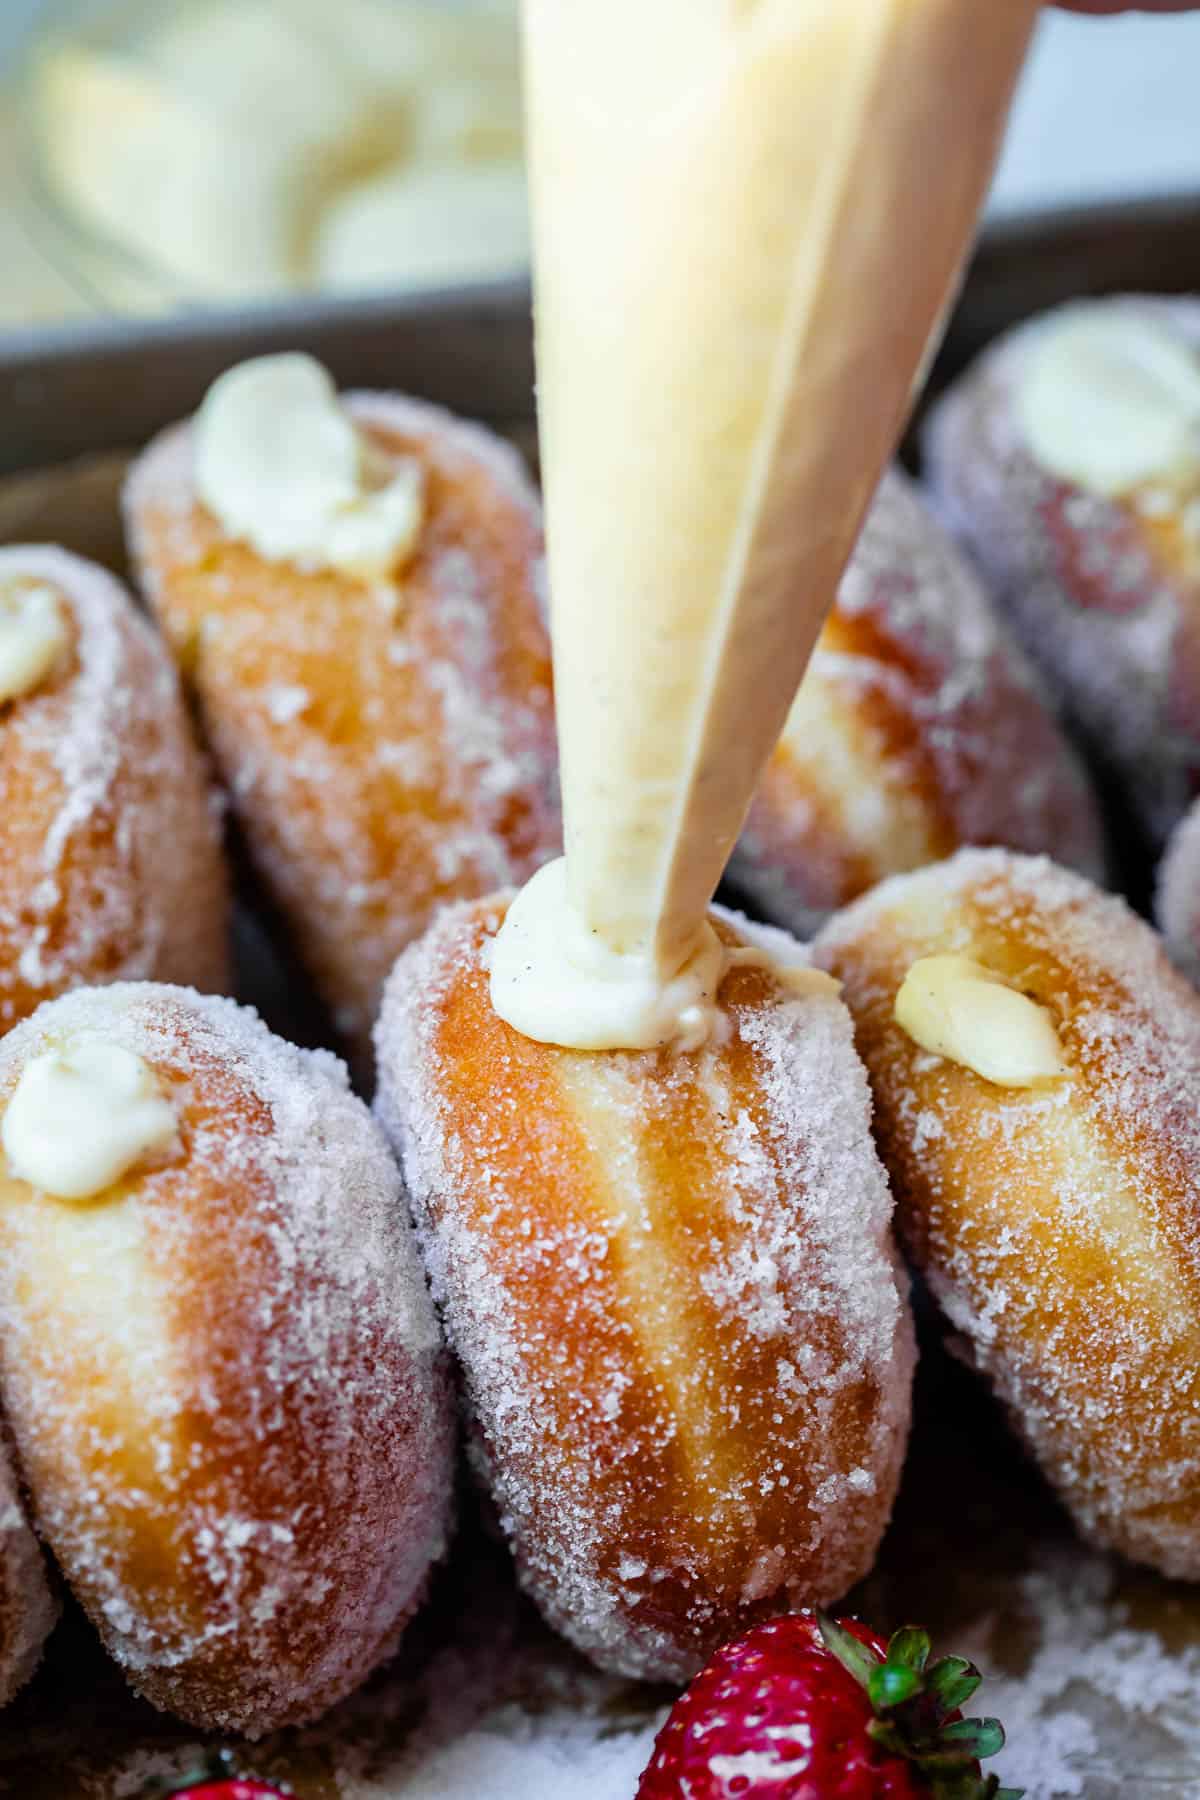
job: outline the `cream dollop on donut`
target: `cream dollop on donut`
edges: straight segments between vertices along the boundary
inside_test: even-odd
[[[668,1047],[681,1053],[696,1051],[725,1028],[717,996],[729,962],[724,947],[710,925],[703,926],[692,952],[682,967],[665,976],[650,955],[622,954],[590,931],[569,900],[566,859],[558,859],[539,870],[515,898],[490,948],[490,990],[492,1003],[501,1019],[529,1037],[556,1046],[588,1051]]]
[[[85,1200],[104,1192],[146,1156],[166,1150],[176,1139],[175,1113],[145,1061],[119,1045],[96,1038],[84,1038],[42,1054],[24,1068],[3,1117],[0,1134],[11,1174],[55,1198]]]
[[[264,557],[366,576],[385,576],[405,560],[415,545],[422,519],[420,465],[410,458],[376,476],[377,464],[326,370],[309,356],[290,354],[259,358],[230,369],[210,388],[196,422],[195,471],[197,493],[231,537],[247,542]]]
[[[952,954],[935,954],[917,959],[910,967],[896,997],[893,1014],[897,1023],[923,1050],[955,1062],[1000,1087],[1027,1088],[1058,1079],[1068,1072],[1060,1041],[1049,1011],[973,958]]]
[[[59,600],[53,589],[42,583],[25,584],[7,583],[0,586],[0,702],[6,702],[32,690],[43,682],[69,647],[70,635]]]
[[[1200,474],[1200,357],[1191,341],[1172,328],[1169,319],[1094,303],[1072,306],[1047,320],[1034,344],[1017,391],[1018,414],[1033,456],[1046,471],[1087,491],[1109,497],[1125,496],[1144,484]]]

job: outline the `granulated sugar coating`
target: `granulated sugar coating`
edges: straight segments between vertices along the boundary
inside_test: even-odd
[[[38,1663],[44,1643],[57,1617],[58,1607],[50,1588],[44,1561],[21,1502],[16,1477],[5,1441],[0,1437],[0,1706],[6,1705],[31,1676]]]
[[[382,986],[396,956],[443,903],[525,880],[561,844],[548,638],[542,615],[542,532],[536,497],[516,453],[492,435],[425,404],[394,397],[358,394],[347,404],[377,453],[391,459],[416,457],[423,471],[424,517],[415,557],[393,580],[373,585],[342,575],[266,561],[227,538],[195,500],[190,429],[169,431],[137,462],[126,493],[127,531],[140,579],[187,672],[251,852],[346,1040],[365,1054]]]
[[[401,1154],[435,1294],[465,1373],[477,1465],[491,1489],[526,1586],[553,1625],[603,1667],[643,1677],[685,1679],[731,1631],[791,1604],[833,1600],[871,1565],[892,1502],[907,1434],[913,1347],[902,1278],[889,1237],[890,1193],[870,1141],[868,1092],[843,1006],[801,967],[789,980],[764,966],[737,966],[725,980],[729,1041],[696,1053],[570,1053],[530,1042],[496,1018],[488,993],[488,948],[505,910],[503,901],[447,911],[396,966],[377,1031],[380,1117]]]
[[[1157,917],[1174,959],[1196,983],[1200,985],[1200,804],[1198,800],[1173,835],[1159,872],[1156,907]]]
[[[228,984],[228,904],[217,820],[169,656],[122,586],[103,570],[56,548],[15,546],[0,549],[0,585],[45,587],[54,592],[68,624],[72,645],[63,660],[36,688],[6,703],[0,718],[0,808],[4,821],[4,854],[0,861],[0,1032],[32,1012],[43,1001],[80,984],[147,977],[217,989]]]
[[[842,978],[875,1093],[877,1138],[894,1183],[900,1228],[955,1333],[1007,1406],[1016,1425],[1086,1537],[1177,1577],[1200,1577],[1200,995],[1171,967],[1158,936],[1123,904],[1045,860],[968,850],[941,867],[890,881],[832,921],[813,947],[818,961]],[[1045,1089],[1001,1089],[963,1066],[921,1051],[891,1018],[895,993],[914,960],[940,951],[969,955],[1049,1010],[1071,1074]]]
[[[905,477],[893,469],[881,485],[790,717],[787,731],[767,769],[730,870],[730,879],[772,916],[807,937],[827,914],[886,876],[938,860],[964,844],[1002,844],[1021,851],[1049,853],[1099,880],[1106,871],[1102,829],[1088,776],[1050,713],[1035,674],[997,614],[976,572]]]
[[[177,1110],[180,1146],[87,1205],[57,1202],[12,1180],[0,1181],[0,1357],[4,1405],[39,1528],[111,1652],[144,1696],[194,1723],[251,1733],[315,1715],[352,1689],[395,1645],[447,1543],[453,1424],[444,1354],[386,1143],[334,1057],[290,1048],[235,1003],[177,989],[125,984],[75,993],[43,1009],[0,1044],[0,1103],[30,1057],[77,1034],[103,1039],[145,1057]]]
[[[1002,337],[934,410],[925,434],[926,475],[945,522],[970,546],[1024,641],[1091,742],[1094,753],[1123,781],[1143,827],[1160,843],[1188,804],[1200,772],[1200,516],[1195,497],[1171,487],[1141,489],[1127,502],[1114,501],[1064,483],[1038,466],[1027,446],[1017,407],[1018,385],[1042,334],[1056,327],[1054,313]],[[1104,305],[1169,321],[1184,338],[1200,348],[1200,301],[1121,296]]]

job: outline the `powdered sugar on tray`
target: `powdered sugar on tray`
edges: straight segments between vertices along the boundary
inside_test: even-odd
[[[780,921],[806,936],[826,914],[885,875],[945,855],[962,844],[1001,844],[1028,852],[1047,852],[1099,879],[1105,868],[1102,828],[1083,764],[1053,721],[1037,676],[999,618],[975,570],[932,515],[919,492],[898,470],[891,470],[878,491],[779,748],[767,771],[730,870],[730,879]]]
[[[490,1716],[462,1736],[425,1754],[403,1777],[342,1778],[340,1800],[481,1800],[586,1800],[631,1800],[650,1756],[658,1721],[639,1730],[614,1731],[593,1711],[560,1708],[532,1714],[514,1706]]]
[[[1144,1617],[1154,1589],[1140,1593],[1119,1566],[1077,1547],[1064,1546],[1040,1553],[1018,1583],[1003,1616],[982,1617],[957,1638],[953,1647],[989,1672],[979,1700],[1004,1722],[1008,1743],[995,1765],[1006,1784],[1025,1788],[1027,1800],[1108,1800],[1154,1793],[1183,1800],[1200,1789],[1200,1642],[1193,1629],[1183,1642],[1170,1643],[1187,1614],[1172,1619],[1170,1602],[1159,1604],[1160,1624],[1148,1625]],[[1029,1653],[1011,1673],[996,1673],[1024,1640]]]
[[[1144,497],[1140,509],[1065,485],[1034,462],[1021,429],[1016,388],[1042,334],[1055,328],[1058,315],[1050,313],[1002,337],[933,411],[925,435],[926,472],[940,513],[976,556],[1031,654],[1041,664],[1060,699],[1090,739],[1095,755],[1125,783],[1144,827],[1160,842],[1185,808],[1200,770],[1200,561],[1188,569],[1186,556],[1156,547],[1163,514],[1179,511],[1171,494]],[[1193,300],[1125,296],[1103,303],[1113,309],[1148,313],[1200,347],[1200,304]]]

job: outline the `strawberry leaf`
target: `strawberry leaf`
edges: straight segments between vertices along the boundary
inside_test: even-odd
[[[877,1654],[825,1612],[819,1610],[816,1615],[822,1637],[827,1649],[860,1686],[869,1691],[872,1673],[882,1666]]]
[[[895,1632],[888,1643],[887,1660],[888,1665],[906,1667],[918,1671],[924,1671],[931,1651],[931,1641],[928,1633],[919,1628],[906,1626]]]
[[[941,1744],[967,1748],[974,1759],[983,1759],[996,1755],[1005,1745],[1005,1733],[999,1721],[993,1718],[966,1719],[944,1726],[941,1733]]]
[[[876,1711],[882,1713],[903,1705],[923,1690],[921,1673],[916,1669],[888,1662],[873,1669],[869,1677],[867,1691],[872,1704]]]
[[[946,1713],[957,1710],[969,1702],[982,1683],[982,1677],[978,1669],[966,1659],[955,1656],[947,1656],[938,1660],[928,1672],[926,1678],[926,1688],[937,1700]]]
[[[977,1758],[969,1746],[961,1744],[944,1745],[939,1741],[936,1747],[918,1751],[909,1750],[908,1755],[917,1765],[923,1774],[950,1772],[965,1772],[973,1769]]]
[[[826,1649],[867,1692],[876,1716],[866,1728],[873,1742],[891,1756],[904,1758],[919,1771],[933,1800],[1024,1800],[1020,1790],[1002,1789],[998,1775],[980,1773],[979,1762],[1003,1749],[1006,1735],[996,1719],[954,1717],[981,1686],[982,1676],[974,1664],[961,1657],[947,1655],[928,1667],[931,1643],[927,1633],[916,1627],[903,1627],[890,1638],[884,1658],[828,1615],[816,1614]]]

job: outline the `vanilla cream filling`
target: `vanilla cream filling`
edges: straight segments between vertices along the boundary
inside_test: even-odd
[[[70,634],[62,603],[54,590],[41,583],[0,583],[0,702],[6,702],[33,691],[45,681],[70,647]]]
[[[1016,1089],[1039,1087],[1063,1078],[1070,1072],[1055,1024],[1048,1010],[972,958],[956,954],[939,954],[918,959],[909,969],[894,1001],[894,1021],[921,1049],[970,1070],[997,1086]]]
[[[305,355],[285,354],[252,360],[227,371],[209,391],[195,423],[195,491],[229,536],[247,543],[266,559],[334,570],[366,579],[387,577],[408,559],[418,542],[423,514],[421,471],[415,460],[381,469],[322,366]]]
[[[595,932],[589,932],[567,897],[567,864],[561,858],[538,871],[517,896],[491,949],[491,986],[502,1018],[529,1037],[581,1050],[673,1048],[684,1052],[697,1049],[722,1030],[716,995],[729,963],[725,947],[707,919],[684,963],[666,980],[651,958],[612,950]]]
[[[491,989],[505,998],[504,1019],[526,1035],[580,1050],[671,1048],[685,1053],[726,1037],[729,1022],[717,999],[721,983],[731,968],[752,967],[766,969],[791,996],[838,995],[841,983],[824,972],[811,967],[799,945],[778,931],[759,932],[747,921],[736,921],[751,941],[727,945],[707,918],[690,958],[666,981],[650,961],[612,951],[596,934],[588,934],[567,899],[566,861],[560,858],[540,869],[513,901],[503,927],[491,946]]]
[[[0,1135],[10,1175],[56,1198],[74,1201],[92,1199],[107,1190],[144,1158],[170,1148],[176,1139],[176,1117],[151,1068],[138,1056],[120,1046],[95,1037],[83,1037],[34,1058],[22,1072],[0,1124]]]
[[[574,1019],[588,1017],[587,1048],[630,1046],[648,1030],[646,995],[699,968],[707,979],[707,910],[765,762],[774,747],[964,258],[1037,10],[1034,0],[980,7],[949,0],[663,0],[649,9],[638,0],[526,0],[526,74],[533,200],[539,394],[568,873],[545,896],[563,915],[520,960],[504,954],[504,935],[526,928],[517,908],[500,934],[491,990],[498,1012],[530,1035],[581,1047]],[[659,1023],[663,1042],[691,1041],[670,1005]],[[597,1034],[591,997],[604,985],[606,1030]]]
[[[1043,469],[1065,482],[1105,497],[1120,498],[1147,484],[1194,481],[1200,472],[1200,351],[1163,317],[1110,303],[1074,305],[1046,324],[1035,340],[1017,394],[1018,416],[1031,454]]]

